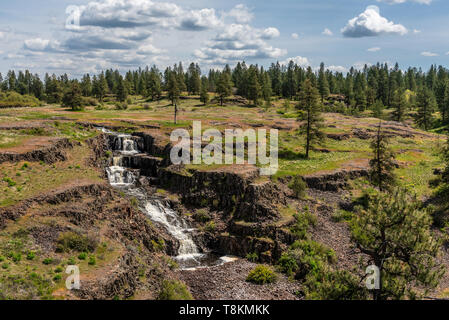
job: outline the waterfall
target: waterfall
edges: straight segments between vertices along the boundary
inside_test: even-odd
[[[123,166],[123,156],[127,156],[140,153],[137,143],[131,135],[119,134],[110,131],[106,129],[102,129],[103,132],[115,137],[112,145],[114,154],[111,166],[106,169],[109,181],[112,186],[119,188],[128,195],[138,199],[143,212],[147,214],[151,220],[163,226],[169,234],[179,241],[180,245],[177,256],[174,258],[179,261],[182,267],[199,267],[202,263],[202,259],[207,256],[200,253],[191,235],[193,229],[190,229],[185,220],[174,211],[163,204],[160,200],[154,199],[150,199],[142,189],[135,187],[136,177],[133,172]]]
[[[178,252],[177,260],[187,260],[199,258],[203,256],[199,251],[190,234],[191,231],[184,220],[180,218],[178,214],[165,206],[163,206],[161,202],[157,200],[147,201],[145,205],[145,211],[153,221],[162,224],[171,235],[179,241],[180,245]]]

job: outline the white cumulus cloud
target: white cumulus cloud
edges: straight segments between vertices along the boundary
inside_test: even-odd
[[[382,2],[390,4],[400,4],[408,2],[413,2],[423,4],[427,4],[427,5],[431,4],[432,0],[377,0],[377,2]]]
[[[329,29],[327,28],[326,27],[322,33],[324,35],[328,36],[332,36],[333,34],[333,32]]]
[[[393,22],[388,20],[380,15],[380,9],[376,6],[368,6],[365,11],[358,16],[348,21],[347,25],[346,25],[341,31],[345,37],[349,37],[356,38],[362,37],[377,36],[385,34],[392,34],[405,35],[408,31],[404,26],[400,24],[396,24]]]
[[[421,53],[422,56],[429,57],[435,57],[440,55],[438,54],[433,52],[427,51],[425,51]]]
[[[292,61],[299,66],[303,67],[307,67],[310,66],[310,62],[309,62],[308,58],[300,56],[295,56],[297,57],[291,57],[279,63],[282,65],[287,65]]]
[[[377,52],[381,50],[381,48],[379,47],[373,47],[366,50],[369,52]]]

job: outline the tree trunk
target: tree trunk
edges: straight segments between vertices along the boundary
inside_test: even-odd
[[[175,102],[174,120],[174,123],[176,126],[177,122],[177,116],[178,108],[177,110],[177,105]]]
[[[306,159],[309,159],[310,141],[310,125],[311,127],[310,118],[310,111],[308,111],[307,128],[307,135],[306,152]]]

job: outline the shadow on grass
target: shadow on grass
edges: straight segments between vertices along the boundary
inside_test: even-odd
[[[305,154],[301,152],[295,152],[291,150],[280,150],[278,155],[280,159],[287,160],[305,160],[307,159]]]

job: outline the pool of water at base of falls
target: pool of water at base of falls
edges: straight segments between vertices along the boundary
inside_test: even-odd
[[[110,184],[114,187],[121,190],[130,197],[136,198],[139,202],[140,209],[154,222],[164,227],[170,235],[179,241],[180,246],[178,251],[178,255],[174,258],[182,270],[189,270],[220,265],[237,260],[236,258],[228,256],[221,257],[212,253],[201,253],[193,239],[192,234],[195,230],[189,227],[186,221],[176,212],[163,203],[160,199],[148,196],[145,191],[135,186],[136,179],[135,171],[122,167],[122,157],[140,153],[137,144],[130,135],[115,133],[105,129],[101,129],[104,133],[115,136],[114,149],[113,165],[106,170]]]

